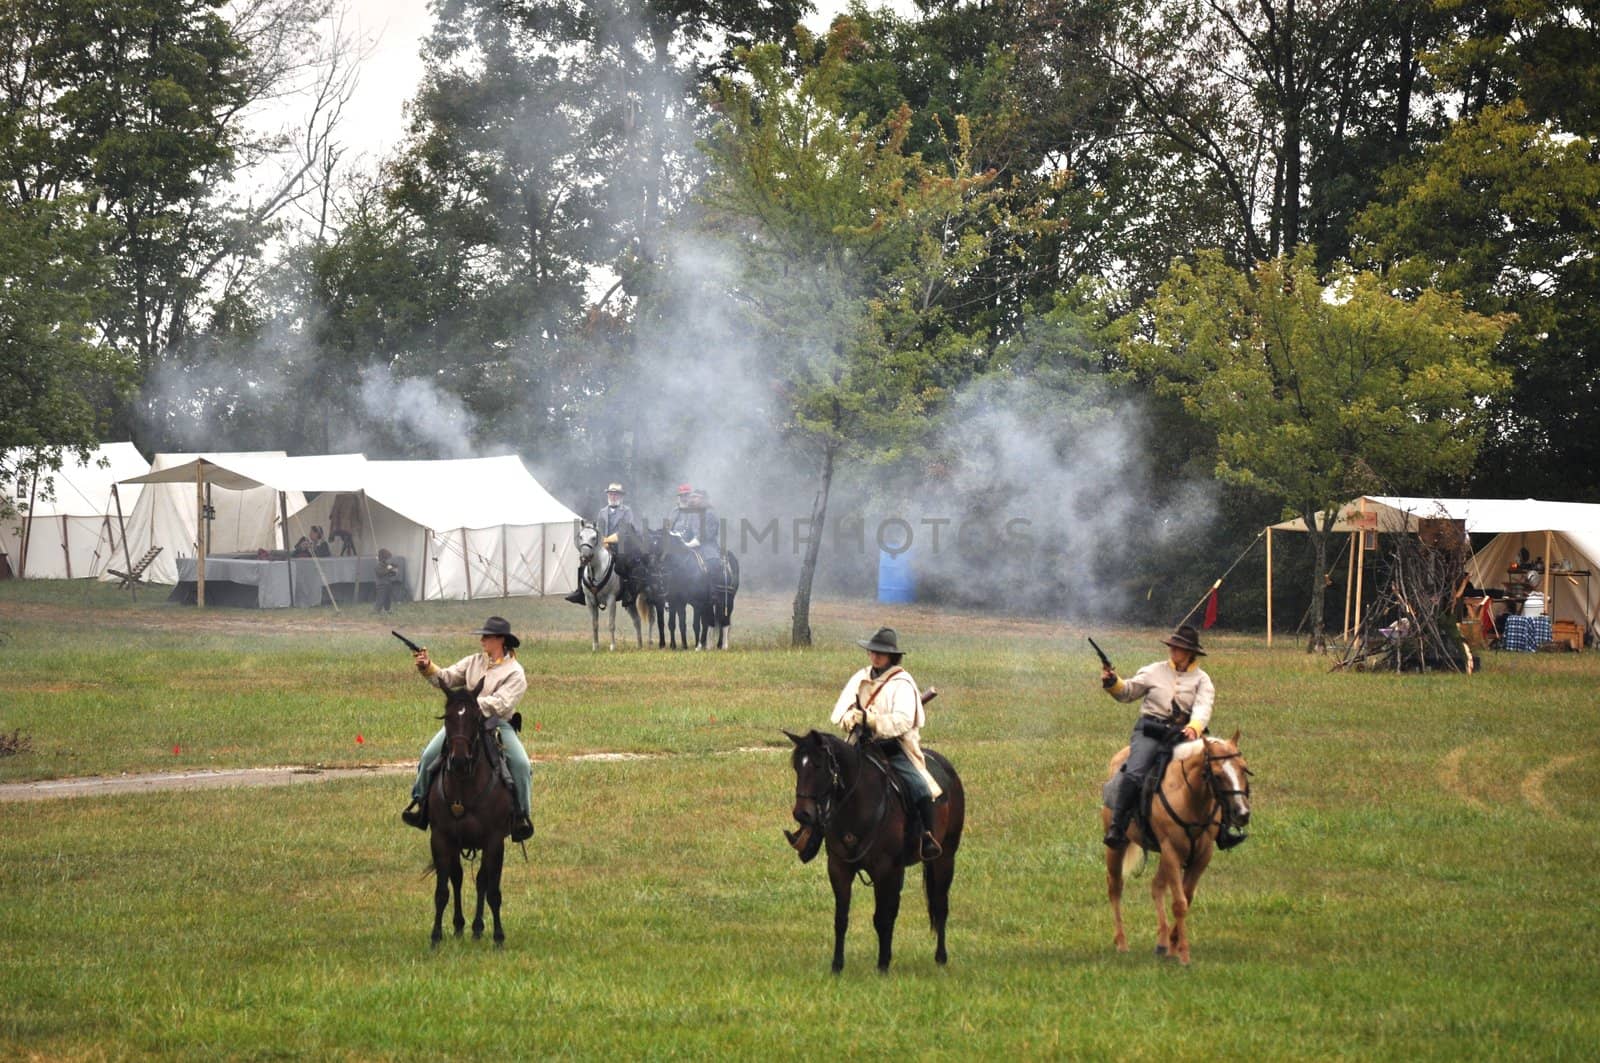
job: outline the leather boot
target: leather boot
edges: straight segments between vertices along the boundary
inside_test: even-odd
[[[584,604],[586,599],[582,589],[578,589],[565,596],[565,601],[577,604]]]
[[[1124,774],[1119,774],[1118,778],[1119,782],[1113,809],[1112,821],[1107,828],[1103,841],[1104,845],[1111,849],[1121,851],[1129,845],[1127,830],[1135,810],[1140,788],[1136,780]]]
[[[918,800],[917,806],[922,828],[920,843],[920,856],[923,861],[931,861],[942,855],[942,848],[934,836],[935,820],[931,798],[924,797]]]
[[[403,822],[420,830],[428,830],[429,822],[425,797],[422,801],[414,799],[401,814]]]
[[[511,830],[510,838],[514,842],[524,842],[533,836],[534,830],[529,813],[520,813]]]

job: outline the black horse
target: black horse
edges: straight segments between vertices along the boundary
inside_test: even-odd
[[[703,552],[690,548],[679,535],[667,531],[654,539],[657,564],[661,570],[667,602],[667,623],[673,646],[677,649],[677,632],[684,632],[684,649],[690,645],[685,626],[685,610],[693,608],[694,646],[698,649],[706,649],[712,630],[716,631],[715,648],[724,649],[731,647],[731,616],[739,584],[739,561],[731,551],[721,551],[708,560]]]
[[[655,538],[660,532],[651,532],[649,539],[630,524],[623,524],[617,534],[615,553],[617,570],[622,579],[622,587],[618,600],[634,619],[637,627],[641,615],[646,618],[651,627],[658,627],[661,622],[665,595],[664,584],[660,576]],[[663,631],[660,644],[664,646],[665,640]]]
[[[810,860],[825,841],[828,855],[828,872],[835,898],[833,972],[842,971],[853,879],[859,872],[871,882],[875,895],[874,925],[878,938],[878,970],[887,971],[891,960],[893,934],[906,867],[919,861],[920,832],[917,821],[891,787],[892,768],[857,744],[813,730],[803,737],[785,732],[794,744],[792,763],[796,776],[796,795],[792,814],[801,829],[789,837],[803,862]],[[944,795],[936,805],[935,835],[943,849],[940,857],[921,865],[931,924],[937,938],[935,960],[941,965],[947,962],[945,931],[955,858],[964,825],[964,788],[949,761],[934,751],[925,751],[926,758],[941,770]]]
[[[481,938],[484,925],[484,908],[486,900],[492,913],[496,948],[503,946],[505,937],[501,922],[501,880],[506,839],[512,828],[513,802],[487,751],[487,743],[495,741],[495,722],[484,717],[477,704],[483,685],[481,679],[475,688],[448,691],[443,718],[445,731],[444,762],[431,786],[428,801],[433,867],[436,876],[435,917],[431,939],[435,949],[442,939],[442,913],[454,892],[454,935],[461,936],[465,924],[461,902],[463,853],[482,853],[476,879],[477,904],[473,928],[473,939]]]

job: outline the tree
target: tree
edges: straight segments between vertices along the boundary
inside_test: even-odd
[[[1340,502],[1378,486],[1425,490],[1436,477],[1464,474],[1471,466],[1487,427],[1485,400],[1502,394],[1510,378],[1492,362],[1491,352],[1509,322],[1465,310],[1459,297],[1427,288],[1402,299],[1379,274],[1342,267],[1319,279],[1308,247],[1293,255],[1263,262],[1248,274],[1235,270],[1214,250],[1174,268],[1126,349],[1130,364],[1160,392],[1179,396],[1187,409],[1217,434],[1217,476],[1266,491],[1307,522],[1313,542],[1312,647],[1325,645],[1322,591],[1329,533]]]
[[[881,463],[899,458],[914,441],[979,342],[948,327],[948,300],[1006,227],[989,186],[993,176],[970,171],[970,143],[958,122],[950,167],[932,167],[904,149],[913,114],[905,105],[882,124],[840,113],[838,89],[853,24],[836,21],[820,62],[791,77],[776,45],[746,51],[744,76],[721,80],[716,97],[720,121],[706,145],[715,168],[705,194],[706,226],[738,259],[728,289],[775,356],[763,367],[774,379],[773,417],[786,440],[816,461],[817,489],[793,610],[791,640],[797,646],[810,645],[809,600],[834,478],[843,462]]]
[[[64,449],[84,460],[103,437],[107,412],[92,400],[96,392],[125,393],[132,383],[132,364],[114,350],[96,343],[92,323],[103,294],[104,260],[98,255],[98,221],[76,200],[10,205],[0,201],[0,367],[0,483],[14,485],[35,473],[59,468]]]

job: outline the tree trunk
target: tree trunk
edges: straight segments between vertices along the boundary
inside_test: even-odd
[[[825,447],[821,480],[811,516],[811,533],[801,567],[797,592],[794,600],[791,639],[792,647],[808,647],[812,645],[812,636],[809,621],[809,611],[814,577],[825,527],[825,520],[835,462],[835,445],[831,443]]]
[[[1325,601],[1328,533],[1337,512],[1328,513],[1326,528],[1318,522],[1316,512],[1308,508],[1302,512],[1313,544],[1313,567],[1310,611],[1312,624],[1306,647],[1307,652],[1325,651],[1327,647],[1324,613]]]

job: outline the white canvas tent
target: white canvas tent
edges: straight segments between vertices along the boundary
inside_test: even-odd
[[[146,472],[150,467],[132,443],[103,443],[83,462],[70,452],[63,455],[62,469],[18,484],[0,485],[0,494],[6,494],[17,513],[0,521],[0,548],[15,575],[24,578],[80,578],[95,575],[99,567],[121,554],[121,535],[117,528],[112,492],[117,481]],[[122,494],[123,506],[131,505],[140,492],[135,488]]]
[[[575,534],[578,517],[543,489],[515,456],[438,461],[369,461],[359,454],[289,458],[280,454],[200,455],[135,479],[148,484],[163,484],[187,493],[191,512],[204,484],[215,490],[212,497],[263,491],[277,498],[278,540],[246,544],[238,548],[286,547],[315,524],[323,526],[331,539],[336,531],[348,532],[358,555],[370,556],[383,546],[404,559],[408,590],[414,599],[459,600],[517,595],[565,593],[576,586]],[[228,552],[214,540],[213,553]],[[198,584],[203,588],[204,572],[200,564]]]
[[[179,557],[197,557],[198,523],[197,485],[193,467],[203,456],[185,453],[157,453],[145,473],[126,478],[120,488],[126,511],[129,491],[138,491],[137,501],[125,515],[128,555],[136,562],[152,547],[163,548],[142,574],[147,583],[177,584]],[[214,515],[209,522],[210,552],[234,553],[274,547],[282,539],[282,509],[277,491],[262,486],[214,489],[223,485],[211,480],[212,490],[207,492]],[[205,460],[221,465],[287,459],[283,450],[205,455]],[[122,557],[104,558],[95,573],[101,580],[117,580],[108,568],[125,568]],[[290,512],[305,505],[303,494],[294,490],[285,501]]]
[[[576,528],[580,517],[548,493],[514,455],[485,458],[420,461],[366,461],[364,476],[364,502],[356,503],[345,493],[320,495],[291,521],[350,531],[360,554],[372,554],[381,546],[407,559],[407,581],[413,599],[453,600],[567,593],[577,587]]]
[[[1352,535],[1352,563],[1356,615],[1360,616],[1362,571],[1365,550],[1359,549],[1361,533],[1415,533],[1420,520],[1439,518],[1462,520],[1469,534],[1492,534],[1496,536],[1475,552],[1468,566],[1468,576],[1476,586],[1487,588],[1503,585],[1509,565],[1522,548],[1545,560],[1544,590],[1552,617],[1572,620],[1591,633],[1600,633],[1600,504],[1502,499],[1447,499],[1392,496],[1363,496],[1341,506],[1330,531]],[[1271,635],[1271,544],[1273,531],[1306,532],[1303,518],[1276,524],[1267,529],[1269,644]],[[1571,574],[1549,571],[1564,560],[1570,563]]]

